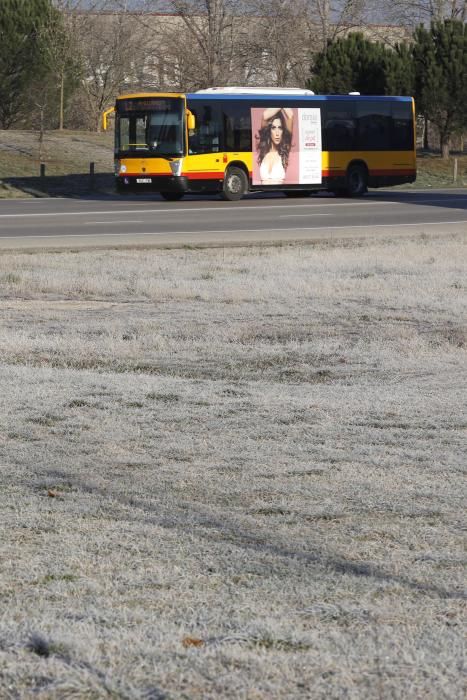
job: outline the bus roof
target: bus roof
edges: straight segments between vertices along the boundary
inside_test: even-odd
[[[214,87],[203,89],[196,91],[196,94],[225,94],[236,95],[241,94],[252,95],[312,95],[316,94],[312,90],[306,89],[286,87],[242,87],[235,86],[231,87]]]
[[[164,97],[181,98],[185,97],[191,101],[200,100],[204,101],[208,100],[259,101],[269,101],[273,98],[284,100],[316,101],[411,101],[413,98],[409,96],[386,96],[364,95],[345,94],[341,95],[324,95],[314,94],[310,91],[281,89],[261,92],[261,87],[256,91],[252,90],[247,92],[225,92],[218,90],[209,90],[190,93],[147,92],[124,94],[118,96],[116,101],[127,99],[138,99]]]
[[[153,98],[157,97],[162,98],[168,97],[175,98],[185,98],[185,93],[156,92],[139,92],[137,93],[131,93],[118,95],[116,99],[118,100],[131,99],[138,99]]]
[[[242,93],[231,94],[225,93],[208,93],[200,91],[195,93],[189,93],[185,96],[191,101],[196,100],[232,100],[236,101],[243,100],[249,101],[256,100],[260,101],[263,100],[271,101],[272,98],[276,97],[283,100],[316,101],[384,101],[411,101],[413,98],[409,96],[385,96],[363,95],[328,95],[293,93],[268,93],[254,92],[246,94]]]

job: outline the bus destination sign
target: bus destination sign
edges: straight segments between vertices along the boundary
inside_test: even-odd
[[[118,112],[135,112],[144,111],[171,112],[174,108],[174,98],[144,98],[138,99],[123,99],[118,101]]]

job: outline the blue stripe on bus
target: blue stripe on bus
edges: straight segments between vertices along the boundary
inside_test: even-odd
[[[353,95],[303,95],[297,94],[293,95],[287,94],[237,94],[205,93],[203,94],[193,93],[186,94],[187,99],[204,101],[209,100],[233,100],[238,101],[243,100],[253,102],[264,100],[265,101],[297,101],[301,102],[312,101],[385,101],[392,102],[396,101],[407,102],[412,102],[412,97],[404,96],[383,96],[361,95],[357,96]]]

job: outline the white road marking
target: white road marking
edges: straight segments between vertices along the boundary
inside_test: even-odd
[[[19,197],[14,199],[4,199],[0,200],[0,207],[10,204],[14,201],[15,204],[37,204],[48,203],[52,201],[61,202],[68,202],[69,198],[65,196],[57,196],[51,197],[47,196],[39,197],[23,198]],[[410,196],[416,194],[429,194],[429,190],[425,189],[393,190],[379,189],[369,191],[367,202],[370,198],[377,197],[390,197],[398,195],[406,195]],[[456,201],[459,196],[463,195],[467,196],[467,188],[458,188],[448,189],[454,196],[457,192],[457,197],[436,199],[416,200],[430,202],[441,201]],[[336,201],[333,197],[327,195],[326,190],[321,190],[321,198]],[[243,202],[254,202],[261,201],[261,199],[254,199],[247,197]],[[148,199],[141,199],[137,205],[143,205],[148,202]],[[121,203],[122,199],[113,200],[115,204]],[[336,206],[342,206],[345,204],[336,204]],[[269,201],[278,201],[274,199]],[[312,200],[317,202],[317,199]]]
[[[197,207],[186,208],[182,207],[167,209],[163,207],[148,209],[137,208],[139,209],[120,210],[115,208],[111,210],[59,212],[25,213],[0,214],[0,219],[52,217],[111,215],[118,216],[137,213],[141,215],[154,213],[161,214],[180,214],[198,212],[209,214],[217,214],[228,211],[245,212],[263,210],[302,208],[313,209],[325,207],[335,209],[339,207],[358,207],[365,206],[370,207],[385,204],[393,205],[397,202],[375,199],[368,199],[361,202],[340,202],[332,201],[324,203],[313,202],[309,204],[294,204],[254,205],[250,207],[234,206],[220,206],[211,208]],[[444,203],[449,202],[459,202],[459,197],[438,199],[420,199],[412,201],[397,201],[398,205],[431,204],[438,202]],[[294,216],[305,216],[308,214],[297,214]],[[124,223],[117,220],[115,223]],[[112,220],[107,223],[114,223]],[[131,221],[126,223],[135,223]]]
[[[2,199],[0,203],[0,207],[4,204],[12,203],[14,201],[15,204],[34,204],[34,203],[38,204],[43,202],[58,201],[63,201],[68,198],[62,197],[39,197],[23,198],[19,197],[12,199]]]
[[[100,225],[117,224],[122,223],[127,224],[132,223],[144,223],[144,221],[142,220],[126,220],[123,222],[121,222],[117,220],[109,220],[107,221],[91,221],[85,222],[86,227],[87,226],[94,225]]]
[[[116,209],[101,211],[59,212],[43,213],[30,213],[0,214],[0,218],[56,217],[59,216],[112,215],[119,216],[123,214],[145,213],[182,214],[186,212],[198,212],[219,214],[219,212],[230,211],[249,211],[250,207],[231,207],[227,206],[208,209],[200,207],[194,208],[189,208],[167,209],[162,208],[154,209],[146,209],[120,210]],[[373,206],[373,202],[368,201],[349,204],[317,204],[285,205],[275,205],[275,209],[306,207],[315,207],[330,206],[334,207],[347,206]],[[271,205],[259,205],[250,208],[254,211],[261,209],[272,209]]]
[[[280,215],[279,218],[283,219],[301,217],[323,217],[330,216],[333,214],[329,213],[308,213],[304,214],[292,214]]]
[[[266,232],[270,233],[278,231],[282,232],[305,231],[327,231],[378,228],[382,228],[399,229],[410,226],[439,226],[444,225],[467,224],[467,219],[454,221],[422,222],[399,224],[401,223],[385,224],[357,225],[353,225],[318,227],[282,228],[272,227],[260,229],[247,229],[235,230],[231,229],[206,231],[195,231],[191,230],[167,232],[158,232],[118,233],[114,232],[110,233],[88,234],[44,234],[24,236],[22,235],[16,236],[0,236],[0,241],[19,238],[23,239],[60,238],[114,237],[131,236],[135,238],[139,236],[174,236],[178,235],[219,234],[258,233]]]

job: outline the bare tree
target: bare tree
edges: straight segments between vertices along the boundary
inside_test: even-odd
[[[181,89],[191,89],[216,85],[251,84],[304,85],[309,74],[310,56],[313,50],[325,48],[328,42],[341,33],[362,24],[366,0],[295,0],[168,0],[161,6],[160,0],[143,0],[139,5],[140,22],[150,25],[149,13],[165,8],[182,22],[176,24],[167,17],[156,27],[152,22],[152,31],[158,38],[158,47],[174,70],[172,85]],[[115,0],[122,10],[126,0]]]
[[[365,21],[367,4],[366,0],[249,0],[248,5],[252,14],[251,18],[249,42],[250,52],[250,60],[256,60],[257,72],[264,76],[269,68],[270,83],[278,85],[305,86],[309,77],[311,57],[316,50],[326,50],[328,43],[341,35],[363,25]]]
[[[381,0],[375,3],[376,13],[382,20],[404,25],[413,29],[420,24],[428,23],[433,20],[454,19],[458,19],[465,22],[467,18],[467,0]]]
[[[235,51],[233,36],[235,32],[236,19],[236,0],[169,0],[173,10],[182,20],[204,65],[203,86],[212,86],[222,84],[227,84],[232,73]]]
[[[132,23],[138,27],[139,40],[145,47],[144,55],[140,63],[135,68],[135,78],[142,89],[171,90],[184,90],[204,86],[206,80],[205,53],[200,51],[200,35],[205,28],[206,15],[191,15],[191,6],[187,3],[177,9],[171,0],[141,0],[132,2],[128,0],[111,0],[111,7],[115,12],[125,16],[125,21]],[[195,8],[193,3],[193,13]]]
[[[78,17],[76,29],[81,49],[81,58],[83,69],[82,89],[86,98],[87,105],[97,129],[100,130],[100,116],[104,108],[108,106],[123,88],[133,86],[135,66],[140,65],[141,61],[140,46],[137,33],[124,15],[120,13],[105,15],[90,13],[86,13]]]
[[[362,27],[366,21],[366,15],[369,3],[365,0],[307,0],[308,19],[311,30],[315,35],[319,44],[318,48],[325,51],[328,42],[333,40],[352,29]]]
[[[304,86],[308,78],[312,54],[316,51],[325,50],[329,42],[358,28],[371,38],[373,32],[381,40],[389,40],[381,34],[385,27],[367,28],[367,24],[375,4],[365,0],[138,0],[106,0],[107,23],[122,22],[119,31],[114,33],[106,50],[108,54],[115,54],[120,68],[125,62],[125,52],[118,39],[129,25],[138,36],[131,68],[131,80],[142,89],[187,91],[217,85],[259,84]],[[99,80],[88,71],[87,92],[99,81],[104,88],[103,68],[99,67]],[[116,64],[110,71],[109,82],[119,84]],[[414,4],[416,0],[391,0],[392,4]],[[388,9],[390,0],[378,0]],[[129,74],[127,70],[123,82],[128,86]],[[92,31],[86,41],[95,43]],[[404,40],[399,31],[394,41]],[[382,19],[384,13],[379,9],[377,16]],[[459,8],[459,0],[449,0],[453,3]],[[419,5],[431,0],[418,0]]]
[[[241,49],[242,43],[240,37],[244,29],[244,4],[235,0],[167,0],[161,4],[161,0],[146,0],[138,4],[140,21],[147,26],[151,25],[154,38],[157,36],[160,51],[163,45],[165,58],[176,56],[176,63],[172,65],[176,73],[183,69],[185,78],[182,82],[185,89],[225,84],[235,80],[242,61]],[[162,7],[165,13],[163,21],[158,22],[150,21],[148,14],[160,11]],[[114,0],[122,7],[124,0]]]
[[[251,0],[250,5],[251,14],[248,18],[248,32],[243,38],[244,72],[250,83],[277,86],[303,86],[309,76],[310,50],[310,30],[307,18],[307,0]]]

